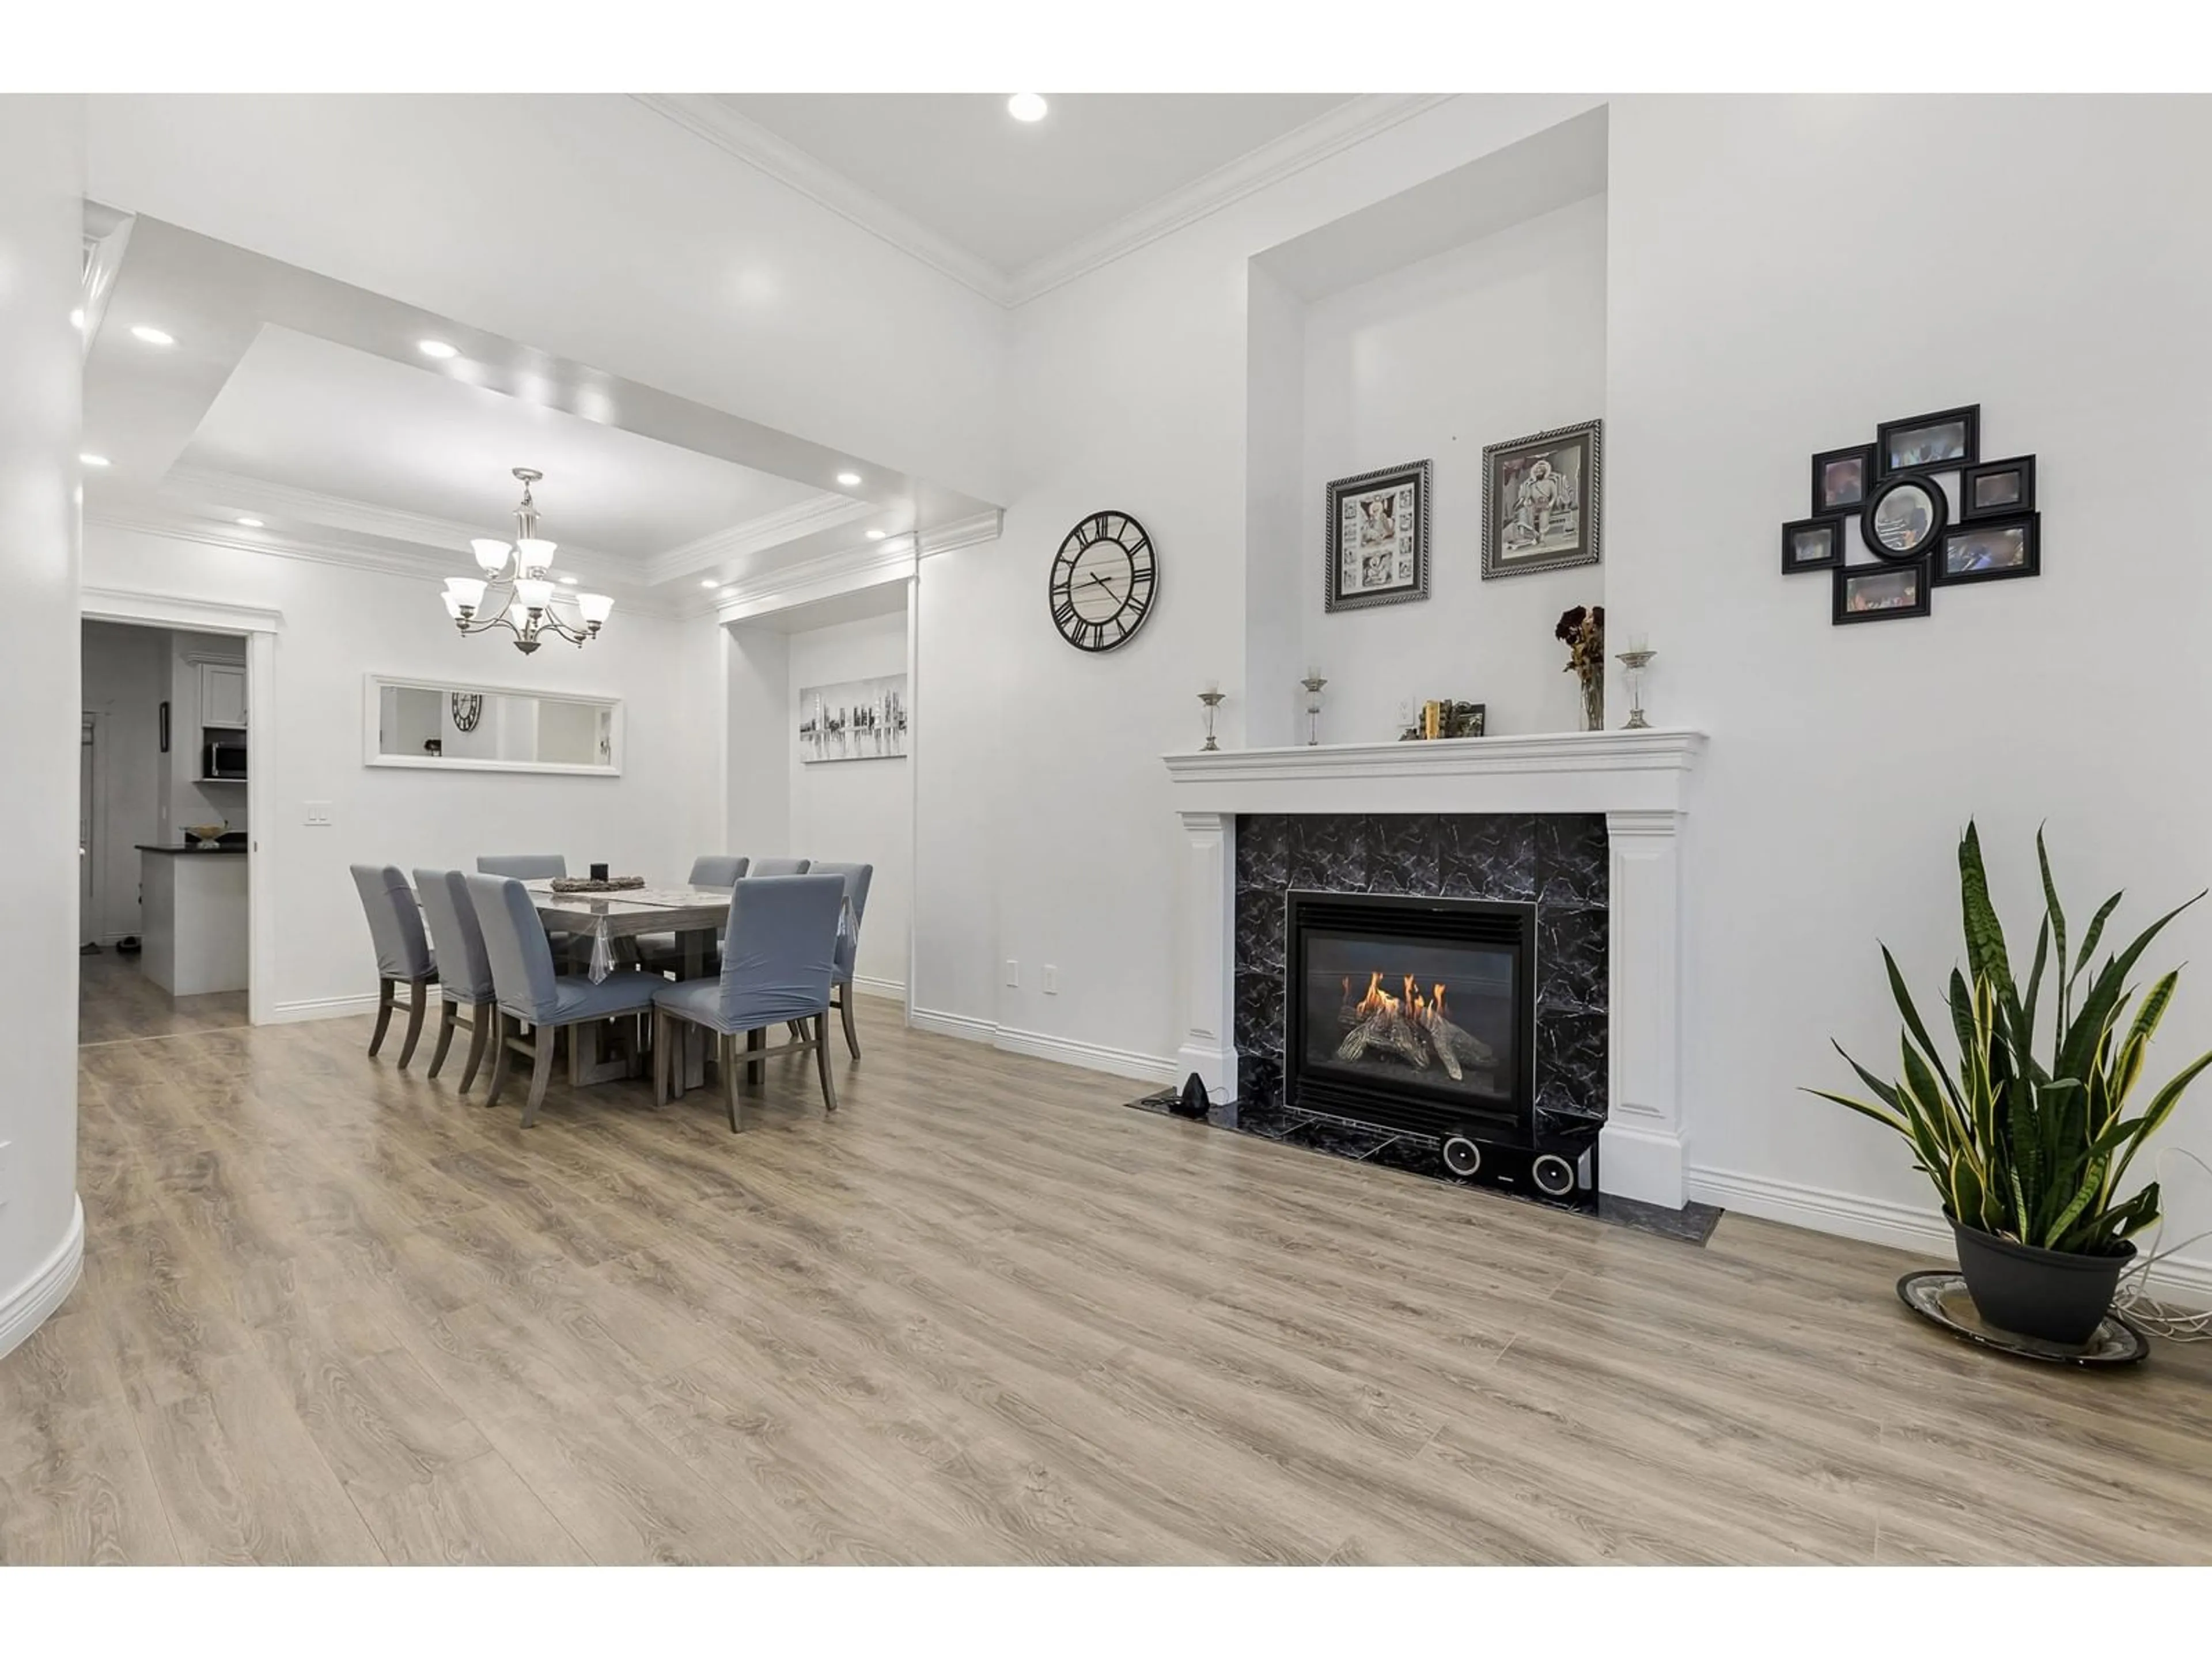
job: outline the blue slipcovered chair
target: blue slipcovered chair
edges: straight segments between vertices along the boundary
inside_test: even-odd
[[[835,1111],[837,1103],[827,1054],[827,1020],[844,884],[841,877],[808,875],[779,878],[747,878],[733,885],[720,976],[673,984],[661,981],[653,995],[655,1103],[666,1103],[672,1071],[681,1083],[681,1066],[673,1064],[676,1024],[688,1022],[715,1034],[717,1063],[732,1130],[741,1127],[738,1086],[738,1036],[744,1034],[749,1081],[759,1082],[762,1061],[774,1054],[814,1052],[826,1110]],[[787,1023],[811,1024],[812,1035],[771,1050],[760,1047],[765,1028]]]
[[[427,1076],[436,1079],[446,1060],[457,1027],[469,1030],[471,1039],[459,1091],[465,1095],[478,1073],[493,1021],[494,988],[488,953],[463,872],[418,868],[414,873],[415,888],[441,966],[439,982],[442,1006],[438,1040]]]
[[[374,1058],[386,1036],[395,1006],[407,1008],[409,1020],[398,1065],[404,1069],[411,1058],[418,1041],[429,987],[437,976],[437,965],[424,932],[421,913],[403,873],[396,867],[362,864],[349,866],[372,935],[380,981],[378,1012],[367,1054]],[[409,986],[409,1000],[404,1004],[395,1002],[396,988],[402,981]]]
[[[836,874],[843,878],[846,915],[840,929],[833,982],[836,1001],[849,1052],[854,1059],[860,1057],[851,1001],[860,931],[872,878],[872,864],[818,861],[810,866],[810,874]]]
[[[520,855],[484,855],[477,857],[477,866],[479,873],[528,880],[566,876],[568,872],[564,854],[523,854]]]
[[[767,858],[752,860],[746,873],[747,878],[788,877],[809,873],[811,862],[804,858]]]
[[[744,856],[702,855],[696,859],[687,880],[690,886],[728,890],[746,875],[749,860]],[[642,964],[653,972],[675,969],[680,975],[682,961],[681,939],[672,933],[637,935],[634,944]]]
[[[494,1067],[486,1105],[495,1105],[505,1084],[511,1053],[519,1050],[534,1058],[534,1071],[521,1124],[532,1127],[542,1106],[552,1072],[557,1031],[562,1028],[628,1014],[642,1014],[653,1006],[653,988],[667,982],[647,974],[619,970],[597,984],[583,975],[556,975],[553,957],[529,893],[517,878],[477,873],[464,878],[484,941],[494,985],[493,1034]],[[535,1029],[534,1047],[527,1047],[509,1025],[526,1024]]]

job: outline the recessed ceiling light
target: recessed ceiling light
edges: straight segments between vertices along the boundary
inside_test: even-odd
[[[1021,92],[1012,95],[1007,101],[1007,112],[1013,118],[1026,123],[1033,123],[1042,119],[1048,112],[1048,106],[1045,99],[1035,92]]]
[[[706,588],[714,588],[720,586],[719,579],[710,578],[702,579],[701,586]]]
[[[264,527],[264,521],[254,517],[244,516],[236,519],[235,522],[241,526],[252,528],[258,528]]]
[[[880,540],[885,538],[888,533],[885,530],[878,528],[866,531],[866,538],[872,540]]]
[[[860,475],[848,470],[836,475],[836,482],[842,486],[851,488],[857,486],[862,482]]]
[[[85,325],[85,313],[82,307],[73,308],[70,314],[70,319],[73,326],[82,331]]]
[[[101,455],[88,453],[82,453],[79,458],[81,464],[88,467],[99,468],[106,468],[111,465],[109,459]]]
[[[131,331],[133,337],[144,343],[157,346],[167,346],[174,343],[174,337],[165,331],[150,325],[141,325],[133,326]]]
[[[434,339],[423,339],[418,343],[418,349],[424,356],[435,359],[443,360],[453,358],[458,355],[458,349],[447,343]]]
[[[574,586],[578,584],[579,578],[573,575],[562,575],[556,579],[562,585]]]

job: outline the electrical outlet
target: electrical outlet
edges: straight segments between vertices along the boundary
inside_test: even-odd
[[[331,827],[333,821],[331,812],[331,803],[325,801],[308,801],[304,803],[304,824],[308,827]]]
[[[1057,971],[1056,965],[1047,964],[1042,969],[1042,989],[1044,994],[1051,995],[1058,994]]]
[[[1009,957],[1005,963],[1005,984],[1009,988],[1018,988],[1020,982],[1018,962]]]

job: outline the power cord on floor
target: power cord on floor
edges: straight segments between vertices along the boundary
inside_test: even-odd
[[[2154,1264],[2212,1235],[2209,1229],[2166,1249],[2160,1249],[2165,1222],[2163,1214],[2151,1240],[2151,1249],[2123,1275],[2115,1298],[2114,1310],[2148,1333],[2178,1342],[2212,1340],[2212,1310],[2201,1311],[2173,1307],[2147,1295],[2147,1279]],[[2193,1153],[2169,1146],[2158,1153],[2155,1169],[2162,1185],[2167,1184],[2166,1158],[2176,1156],[2191,1160],[2208,1176],[2212,1176],[2212,1166]]]

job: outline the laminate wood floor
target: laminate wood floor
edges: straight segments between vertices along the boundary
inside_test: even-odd
[[[95,956],[80,957],[79,1042],[88,1044],[247,1026],[249,995],[242,990],[173,998],[143,972],[140,957],[125,957],[110,950]]]
[[[1894,1299],[1899,1255],[1730,1215],[1706,1249],[1122,1109],[1132,1085],[899,1028],[894,1006],[862,999],[863,1061],[840,1064],[843,1110],[826,1121],[802,1060],[772,1062],[744,1135],[732,1137],[709,1091],[654,1112],[644,1085],[554,1091],[538,1127],[364,1053],[367,1021],[197,1032],[86,1046],[81,1054],[86,1277],[64,1310],[0,1365],[0,1559],[10,1562],[1633,1562],[2203,1561],[2212,1555],[2212,1354],[2166,1346],[2135,1371],[2094,1376],[2002,1360],[1920,1325]]]

